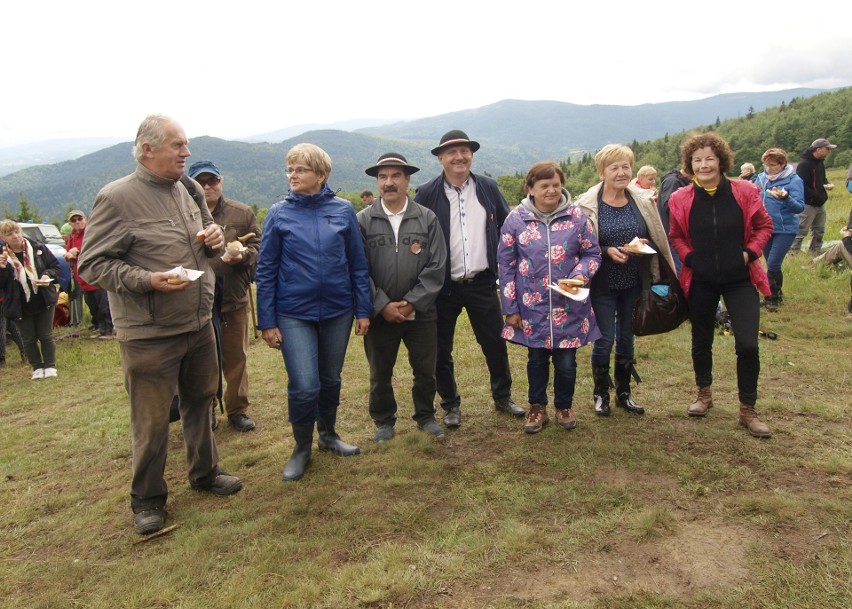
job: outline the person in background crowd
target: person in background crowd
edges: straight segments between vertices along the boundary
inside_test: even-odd
[[[820,254],[823,240],[826,222],[826,212],[824,206],[828,198],[827,191],[833,189],[833,184],[827,182],[824,160],[836,146],[824,138],[818,138],[801,154],[801,159],[796,168],[796,172],[803,182],[805,190],[805,208],[799,217],[799,230],[790,249],[790,254],[796,254],[801,251],[802,243],[809,230],[812,234],[808,252],[815,256]]]
[[[667,236],[669,235],[670,223],[670,218],[669,201],[672,194],[677,190],[689,184],[690,180],[681,168],[674,168],[667,173],[662,178],[660,184],[657,202],[657,207],[660,218]],[[671,245],[671,240],[668,238],[671,253],[674,263],[674,269],[679,275],[682,263],[675,250]]]
[[[375,198],[374,194],[370,190],[365,190],[361,193],[360,197],[364,207],[368,207],[374,204]]]
[[[461,426],[461,401],[454,369],[453,352],[456,323],[462,309],[466,310],[473,332],[485,358],[490,377],[490,387],[495,410],[517,417],[523,417],[526,411],[515,404],[511,396],[512,379],[506,343],[501,338],[502,318],[496,283],[498,275],[496,255],[502,223],[508,214],[508,205],[493,178],[470,172],[474,154],[480,147],[479,143],[471,140],[462,130],[452,130],[442,135],[439,145],[431,150],[443,169],[442,174],[419,187],[414,201],[433,211],[438,218],[448,247],[449,256],[443,289],[437,300],[438,316],[438,352],[436,368],[437,389],[445,412],[444,423],[449,429]]]
[[[742,164],[740,168],[740,172],[739,179],[748,181],[753,183],[757,182],[758,175],[755,166],[751,163],[746,162]]]
[[[845,227],[840,229],[841,240],[835,243],[828,248],[825,253],[815,259],[815,262],[822,264],[837,265],[844,262],[847,268],[852,268],[852,210],[851,210]],[[850,294],[850,300],[847,306],[847,319],[852,321],[852,294]],[[852,168],[851,166],[847,178],[847,189],[852,183]],[[850,291],[852,291],[852,276],[850,279]]]
[[[79,285],[72,271],[68,293],[69,319],[69,326],[75,328],[79,326],[83,319],[82,296]],[[73,229],[70,223],[66,221],[59,230],[63,236],[66,251],[71,248],[70,237]],[[74,337],[80,336],[75,330],[70,336]]]
[[[223,197],[224,178],[216,165],[210,160],[192,163],[187,174],[203,187],[206,204],[215,222],[223,230],[226,247],[223,256],[211,258],[210,264],[216,275],[214,302],[214,321],[218,322],[221,352],[221,366],[226,384],[224,402],[229,422],[236,431],[245,432],[255,429],[256,424],[247,412],[249,405],[247,359],[249,343],[249,309],[250,291],[259,249],[261,232],[251,207],[246,204]]]
[[[688,300],[692,335],[692,356],[697,394],[687,413],[692,417],[705,417],[713,404],[713,345],[717,307],[721,296],[731,317],[737,360],[737,382],[740,406],[739,422],[753,437],[766,438],[771,436],[770,429],[755,412],[760,365],[758,343],[760,308],[758,290],[765,295],[771,295],[767,274],[758,258],[772,235],[773,223],[761,200],[760,192],[753,184],[740,180],[729,180],[724,176],[733,164],[733,155],[727,142],[714,132],[689,137],[682,145],[683,169],[692,176],[692,185],[677,191],[670,199],[671,223],[670,237],[683,262],[679,281]]]
[[[341,374],[354,318],[356,336],[366,336],[372,313],[369,270],[357,219],[351,202],[336,196],[327,183],[333,163],[326,152],[313,144],[301,143],[290,149],[286,156],[286,173],[291,191],[284,200],[272,206],[266,216],[257,269],[258,326],[267,345],[281,351],[288,378],[288,413],[296,446],[282,474],[283,481],[294,481],[302,478],[311,460],[314,425],[318,432],[318,448],[342,456],[353,456],[360,453],[360,449],[343,441],[335,430],[341,390]]]
[[[579,197],[576,203],[585,213],[600,245],[602,264],[591,284],[591,301],[601,336],[595,341],[591,358],[594,386],[594,410],[598,416],[610,416],[610,359],[615,346],[614,368],[616,404],[631,414],[643,415],[646,410],[634,401],[631,394],[631,377],[640,382],[635,366],[635,341],[632,324],[632,312],[642,290],[642,273],[650,271],[656,280],[661,276],[656,255],[647,269],[644,255],[624,246],[637,238],[664,257],[670,266],[674,267],[664,227],[648,191],[628,186],[633,174],[634,154],[628,146],[610,144],[602,148],[595,156],[595,165],[601,181]]]
[[[168,488],[164,475],[169,443],[169,411],[176,386],[180,397],[180,416],[191,488],[225,497],[242,489],[241,479],[222,472],[210,418],[218,384],[216,345],[211,321],[215,279],[207,260],[222,253],[224,241],[221,229],[215,224],[206,206],[199,206],[181,181],[190,152],[183,128],[169,117],[153,114],[144,119],[138,129],[133,150],[137,164],[134,172],[103,187],[95,198],[77,265],[81,279],[108,291],[130,406],[132,461],[131,505],[137,534],[152,534],[164,526]],[[202,272],[197,279],[174,271],[177,267]]]
[[[26,355],[22,339],[18,330],[13,321],[6,318],[6,306],[4,296],[4,290],[0,290],[0,368],[6,368],[7,335],[17,345],[20,352],[22,364],[27,362]],[[3,254],[2,244],[0,242],[0,254]]]
[[[54,313],[58,295],[56,285],[59,274],[59,264],[49,248],[41,244],[35,243],[24,237],[21,226],[13,220],[2,220],[0,224],[0,240],[5,244],[0,251],[0,286],[6,318],[12,320],[20,334],[27,359],[32,368],[31,380],[57,377],[56,348],[52,333]]]
[[[570,195],[564,187],[564,173],[555,162],[539,162],[530,167],[525,180],[526,197],[510,213],[503,225],[497,255],[498,259],[502,308],[506,321],[502,334],[504,339],[526,346],[528,350],[527,369],[530,407],[524,429],[528,433],[538,433],[549,423],[547,390],[551,360],[554,368],[554,402],[557,424],[565,430],[575,429],[577,421],[572,409],[576,375],[576,350],[601,336],[589,299],[575,300],[548,288],[560,280],[573,280],[582,286],[588,283],[600,267],[600,250],[593,229],[582,210],[572,204]]]
[[[434,397],[436,393],[435,366],[437,354],[437,312],[435,301],[443,286],[447,255],[444,237],[434,213],[408,199],[410,176],[420,169],[409,164],[403,155],[391,152],[380,156],[376,164],[366,169],[364,173],[377,179],[379,203],[359,211],[358,219],[369,265],[372,290],[373,315],[369,332],[364,339],[365,352],[370,366],[370,415],[377,428],[374,439],[377,443],[393,438],[398,407],[392,384],[394,368],[401,342],[405,344],[414,379],[411,394],[414,407],[414,419],[418,428],[439,438],[444,438],[444,431],[435,419]]]
[[[783,279],[782,264],[797,234],[799,225],[799,215],[804,209],[804,185],[792,166],[788,164],[786,151],[780,148],[769,148],[762,156],[763,170],[757,177],[755,184],[760,187],[763,203],[773,222],[773,234],[762,251],[766,260],[768,277],[771,294],[763,300],[766,311],[775,312],[783,301]]]
[[[630,182],[630,186],[649,191],[650,196],[652,201],[656,204],[657,196],[656,182],[657,178],[657,172],[655,168],[649,165],[646,165],[639,168],[635,178]]]
[[[64,257],[71,267],[75,281],[82,290],[85,301],[90,313],[93,325],[100,339],[114,339],[114,332],[110,308],[106,290],[87,283],[80,278],[77,267],[77,262],[83,247],[87,218],[84,212],[80,210],[72,210],[69,214],[68,220],[73,228],[68,241],[69,247]]]

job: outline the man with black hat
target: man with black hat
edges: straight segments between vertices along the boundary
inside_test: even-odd
[[[813,231],[809,247],[809,252],[813,255],[819,255],[821,251],[826,222],[826,212],[824,206],[828,197],[827,190],[833,189],[833,184],[827,182],[824,160],[836,146],[827,139],[819,138],[813,142],[801,155],[801,159],[796,168],[796,174],[804,181],[805,191],[805,210],[799,215],[799,231],[790,249],[789,254],[797,254],[801,249],[802,243],[809,230]]]
[[[370,270],[373,310],[370,332],[363,338],[370,369],[370,415],[377,427],[374,439],[377,443],[393,438],[397,407],[392,384],[393,371],[401,341],[405,344],[414,378],[412,392],[414,415],[418,428],[442,439],[444,432],[435,419],[434,399],[436,391],[435,369],[437,353],[437,311],[435,302],[443,286],[447,255],[444,237],[434,212],[408,199],[410,176],[420,169],[409,164],[403,155],[391,152],[381,155],[376,164],[364,170],[366,174],[377,178],[379,201],[357,213]]]
[[[474,334],[484,354],[489,371],[491,391],[496,410],[518,417],[526,415],[524,409],[516,405],[511,397],[511,374],[506,344],[500,336],[503,324],[499,299],[496,293],[497,268],[496,253],[502,224],[509,212],[508,204],[492,178],[470,172],[474,153],[480,148],[480,143],[471,140],[462,130],[452,130],[443,135],[438,146],[430,151],[444,168],[442,174],[418,188],[414,200],[436,213],[448,246],[449,258],[446,268],[444,286],[437,300],[438,318],[438,352],[436,370],[437,390],[441,397],[441,405],[446,411],[444,422],[447,427],[459,427],[461,422],[460,399],[454,373],[454,364],[452,355],[456,322],[463,308],[467,311]]]
[[[212,161],[204,160],[192,164],[187,174],[194,179],[203,187],[206,204],[215,222],[222,228],[227,246],[223,257],[213,257],[209,262],[216,276],[213,311],[215,323],[219,324],[221,354],[221,366],[226,385],[224,401],[228,419],[236,431],[245,432],[255,429],[255,423],[247,412],[249,405],[247,363],[248,345],[250,290],[260,244],[260,231],[253,210],[247,204],[223,197],[224,180],[219,169]]]

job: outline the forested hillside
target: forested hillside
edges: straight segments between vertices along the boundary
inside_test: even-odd
[[[329,152],[335,164],[329,184],[335,189],[350,193],[375,186],[375,181],[364,175],[363,168],[371,165],[381,153],[393,150],[406,155],[410,162],[423,170],[412,179],[414,184],[422,183],[439,172],[441,168],[429,151],[435,144],[435,139],[403,139],[333,130],[308,132],[280,143],[247,143],[204,137],[191,140],[192,160],[214,159],[225,173],[225,195],[266,209],[286,194],[287,186],[283,173],[284,155],[292,145],[304,141],[315,143]],[[798,160],[799,153],[817,137],[827,137],[839,146],[827,160],[828,167],[849,166],[852,157],[852,87],[807,98],[795,98],[779,106],[733,119],[695,126],[695,130],[716,130],[729,140],[738,164],[747,161],[758,164],[764,150],[772,146],[786,148],[793,162]],[[59,224],[68,210],[74,208],[89,209],[98,190],[105,184],[133,171],[131,142],[113,146],[73,161],[35,167],[0,178],[0,212],[16,215],[21,197],[40,212],[44,219]],[[520,177],[534,161],[550,158],[562,162],[569,177],[568,188],[573,193],[580,193],[597,180],[591,160],[595,149],[569,157],[555,157],[544,152],[547,146],[494,140],[476,153],[474,171],[499,177],[509,201],[516,201]],[[638,166],[650,163],[662,173],[679,164],[679,146],[689,132],[682,131],[647,141],[602,139],[601,145],[610,141],[623,141],[635,150]],[[455,127],[469,129],[465,123]]]

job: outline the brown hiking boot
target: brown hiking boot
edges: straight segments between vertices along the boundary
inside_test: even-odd
[[[550,422],[546,411],[546,406],[541,404],[531,404],[529,412],[527,416],[527,421],[524,430],[527,433],[531,434],[538,433]]]
[[[575,428],[577,424],[577,422],[571,408],[564,409],[557,409],[556,414],[557,424],[564,429],[571,430]]]
[[[739,424],[747,428],[749,432],[753,437],[762,438],[771,438],[771,432],[768,426],[759,419],[753,406],[744,404],[740,404],[740,413]]]
[[[708,410],[713,407],[712,394],[711,386],[704,387],[697,387],[697,394],[695,400],[690,405],[688,409],[688,415],[691,417],[702,417],[706,416]]]

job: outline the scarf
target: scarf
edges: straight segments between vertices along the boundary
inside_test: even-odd
[[[18,256],[9,250],[10,254],[8,258],[11,262],[14,269],[16,279],[22,286],[25,296],[25,301],[28,303],[32,295],[38,291],[38,287],[36,284],[36,271],[34,265],[33,249],[31,244],[28,240],[24,239],[24,247],[22,251],[23,257],[23,264],[18,258]]]
[[[772,174],[766,173],[766,177],[769,182],[773,182],[781,178],[785,178],[794,172],[792,165],[788,164],[777,174]]]

